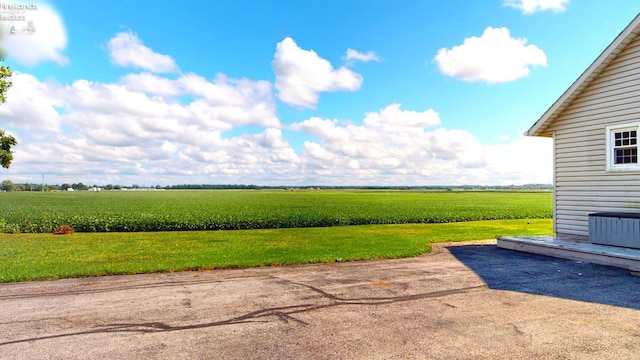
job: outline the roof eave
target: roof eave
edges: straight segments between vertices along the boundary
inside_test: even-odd
[[[579,77],[573,83],[556,101],[532,126],[529,130],[524,133],[528,136],[538,136],[549,137],[553,134],[546,129],[579,94],[585,89],[624,48],[640,31],[640,14],[638,14],[631,22]]]

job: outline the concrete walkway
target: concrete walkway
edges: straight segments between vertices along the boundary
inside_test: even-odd
[[[629,276],[628,270],[499,249],[493,241],[454,246],[450,245],[435,246],[433,254],[411,259],[318,265],[90,278],[0,285],[0,358],[5,359],[430,359],[636,359],[640,351],[640,278]]]

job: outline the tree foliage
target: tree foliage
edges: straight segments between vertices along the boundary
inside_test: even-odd
[[[0,165],[4,168],[9,168],[10,165],[13,159],[13,152],[11,151],[11,147],[16,145],[17,143],[16,139],[12,136],[7,134],[6,135],[4,130],[0,129]]]
[[[6,94],[7,90],[11,87],[12,83],[9,79],[11,78],[12,74],[12,72],[8,66],[0,66],[0,103],[5,103],[6,101]]]
[[[17,141],[13,136],[6,134],[4,130],[0,129],[0,165],[4,168],[9,168],[10,165],[13,159],[13,152],[11,151],[11,147],[17,145]],[[8,66],[0,66],[0,103],[6,103],[6,93],[13,83],[9,80],[12,75],[12,72]]]
[[[5,191],[14,191],[15,187],[15,185],[12,181],[8,180],[5,180],[0,183],[0,190]]]

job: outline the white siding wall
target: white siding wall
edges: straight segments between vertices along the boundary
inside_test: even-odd
[[[626,172],[606,172],[606,134],[605,127],[609,125],[640,122],[640,35],[636,37],[623,52],[576,98],[550,126],[549,130],[554,133],[554,154],[555,214],[554,225],[558,235],[569,235],[588,236],[588,214],[593,212],[612,211],[640,212],[640,171]]]

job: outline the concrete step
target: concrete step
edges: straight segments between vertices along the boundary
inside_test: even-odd
[[[568,239],[559,238],[552,236],[504,236],[502,237],[497,237],[497,246],[500,248],[537,254],[567,259],[582,261],[628,269],[634,272],[640,272],[640,250],[620,247],[592,244],[587,242]]]

